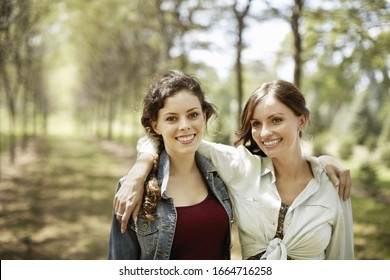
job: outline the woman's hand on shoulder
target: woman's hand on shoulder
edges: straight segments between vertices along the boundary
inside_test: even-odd
[[[351,190],[352,186],[352,181],[350,171],[350,169],[346,166],[339,160],[331,156],[324,155],[319,157],[319,159],[332,183],[337,187],[339,187],[339,195],[341,199],[346,200],[350,197]]]

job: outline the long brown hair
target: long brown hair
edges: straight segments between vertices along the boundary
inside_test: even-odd
[[[163,137],[155,132],[152,125],[152,121],[156,121],[158,117],[158,111],[164,107],[166,99],[176,94],[180,91],[185,89],[191,91],[199,99],[202,110],[205,114],[206,118],[206,123],[212,116],[216,116],[217,113],[214,105],[205,100],[205,94],[197,78],[178,70],[171,70],[154,78],[143,101],[143,108],[141,122],[149,136],[155,139],[159,142],[159,154],[164,148]],[[155,218],[154,212],[158,202],[161,198],[161,191],[159,182],[157,181],[158,159],[156,159],[154,166],[145,184],[145,191],[143,207],[144,216],[151,221]]]
[[[282,103],[291,109],[295,114],[297,116],[305,115],[308,121],[309,119],[310,113],[306,105],[305,98],[298,88],[292,83],[282,80],[276,80],[265,83],[254,91],[246,103],[241,116],[240,128],[236,133],[237,139],[234,144],[237,146],[241,144],[247,147],[253,154],[257,154],[266,157],[265,153],[259,148],[252,136],[251,128],[251,124],[250,122],[253,117],[255,107],[268,95],[272,95]],[[302,132],[300,132],[300,136],[302,136]]]

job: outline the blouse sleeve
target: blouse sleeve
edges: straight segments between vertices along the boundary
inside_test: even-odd
[[[232,185],[231,183],[237,179],[241,178],[255,168],[259,168],[260,164],[260,157],[253,155],[243,146],[234,147],[222,144],[219,144],[202,140],[198,150],[201,154],[210,160],[227,186]]]
[[[143,137],[139,139],[137,143],[137,147],[136,147],[138,155],[141,153],[145,153],[149,154],[154,157],[158,156],[158,145],[157,141],[152,138],[147,136],[143,136]]]
[[[353,226],[352,211],[350,198],[346,201],[340,201],[340,210],[338,214],[335,222],[330,244],[329,245],[326,252],[326,259],[336,260],[334,259],[350,260],[354,260],[354,247]]]

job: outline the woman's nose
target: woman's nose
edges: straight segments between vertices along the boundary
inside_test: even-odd
[[[263,126],[260,134],[262,138],[265,138],[271,135],[272,135],[272,131],[270,130],[268,126]]]
[[[182,130],[190,129],[190,125],[187,119],[183,118],[180,122],[179,125],[179,129]]]

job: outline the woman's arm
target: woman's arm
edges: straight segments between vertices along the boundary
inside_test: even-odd
[[[150,154],[144,152],[139,154],[135,163],[128,173],[124,182],[123,182],[121,187],[115,195],[114,202],[115,215],[118,221],[121,222],[121,232],[124,233],[126,229],[131,215],[133,219],[135,223],[142,203],[142,198],[144,190],[143,187],[148,175],[153,167],[154,157]]]
[[[129,172],[121,188],[114,197],[114,207],[117,218],[121,223],[121,230],[125,233],[130,216],[132,216],[134,221],[136,220],[142,203],[143,189],[144,183],[149,173],[153,166],[154,159],[157,155],[157,145],[154,141],[147,137],[143,137],[138,141],[137,148],[139,155],[134,165]],[[242,161],[242,155],[246,158],[251,157],[256,157],[258,156],[248,155],[250,151],[244,152],[246,148],[242,147],[243,151],[239,152],[237,148],[210,142],[202,141],[199,149],[200,153],[212,160],[226,185],[236,174],[240,174],[239,169],[245,170],[254,163],[246,160]],[[335,186],[339,186],[339,196],[345,200],[350,197],[351,181],[349,170],[341,162],[334,158],[329,156],[322,156],[318,158],[324,167],[329,177]]]
[[[323,155],[318,158],[320,162],[323,166],[329,178],[336,187],[339,187],[339,195],[341,199],[346,200],[350,197],[351,188],[352,186],[352,181],[349,169],[340,161],[333,157],[327,155]]]
[[[126,230],[131,215],[135,223],[141,206],[144,189],[143,187],[148,175],[153,167],[154,160],[158,155],[158,143],[148,136],[144,136],[137,141],[137,148],[138,156],[133,166],[127,175],[125,180],[122,184],[122,186],[116,194],[114,198],[114,207],[117,220],[121,222],[121,230],[123,234]]]
[[[135,260],[139,258],[140,253],[138,240],[135,232],[132,230],[127,231],[125,234],[122,234],[121,229],[121,222],[117,220],[115,211],[112,215],[112,220],[108,248],[108,259],[113,260]],[[123,179],[121,179],[118,183],[116,193],[121,189]]]
[[[213,165],[216,169],[226,185],[229,190],[229,184],[237,177],[245,175],[245,171],[244,164],[247,161],[241,151],[237,148],[230,146],[222,144],[202,140],[197,151],[212,162]],[[248,156],[252,156],[249,153],[248,151]]]
[[[258,157],[251,154],[247,149],[242,146],[238,148],[206,141],[202,141],[198,150],[202,155],[211,160],[213,164],[224,181],[230,190],[229,184],[236,176],[245,176],[247,171],[257,164],[257,160],[253,159]],[[350,193],[352,185],[350,170],[340,161],[333,157],[327,155],[323,155],[318,158],[320,162],[323,166],[328,176],[334,185],[334,186],[339,187],[339,195],[341,199],[346,200],[350,197]]]

